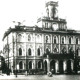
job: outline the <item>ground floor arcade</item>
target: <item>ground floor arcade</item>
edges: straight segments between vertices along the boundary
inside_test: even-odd
[[[28,71],[36,70],[37,71],[44,71],[46,73],[50,71],[53,71],[53,73],[70,73],[74,71],[74,60],[72,59],[54,59],[47,58],[43,59],[29,59],[25,60],[27,59],[21,60],[20,59],[16,61],[13,61],[14,63],[13,62],[14,66],[13,65],[11,69],[12,71],[12,72],[16,70],[17,68],[17,70],[22,72],[27,70]],[[11,66],[11,65],[10,64],[10,66]]]
[[[46,72],[53,71],[53,73],[69,73],[73,72],[74,68],[74,61],[72,60],[56,60],[50,59],[52,60],[46,59],[44,61],[44,69]]]

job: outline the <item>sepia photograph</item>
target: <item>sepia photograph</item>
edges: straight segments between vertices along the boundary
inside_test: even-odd
[[[0,33],[0,80],[79,80],[80,78],[80,21],[79,23],[80,19],[80,1],[78,0],[33,0],[0,0],[0,28],[1,26]]]

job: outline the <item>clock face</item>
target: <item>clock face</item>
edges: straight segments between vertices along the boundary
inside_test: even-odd
[[[58,24],[53,24],[53,29],[56,30],[58,29]]]

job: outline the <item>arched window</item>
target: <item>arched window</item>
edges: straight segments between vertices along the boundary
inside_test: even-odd
[[[38,64],[38,69],[41,69],[41,61],[39,61]]]
[[[61,52],[63,53],[61,54],[66,54],[67,52],[65,47],[63,47]]]
[[[19,55],[22,55],[22,50],[23,49],[19,48]]]
[[[31,49],[29,47],[28,51],[28,55],[31,55]]]
[[[22,62],[23,61],[19,62],[19,69],[23,69],[23,63]]]
[[[54,36],[54,44],[56,44],[57,43],[56,36]]]
[[[79,49],[76,50],[76,54],[78,57],[78,53]]]
[[[39,42],[41,42],[41,35],[39,33],[36,37],[36,41]]]
[[[46,36],[46,43],[48,43],[48,36]]]
[[[76,38],[76,44],[78,44],[78,38]]]
[[[64,44],[65,42],[65,40],[63,36],[61,41],[63,42],[60,43]]]
[[[49,49],[47,47],[46,52],[46,54],[49,54]]]
[[[40,56],[40,49],[38,47],[37,53],[38,51],[38,56]]]
[[[57,52],[57,48],[54,48],[54,52]]]
[[[69,44],[71,44],[71,36],[69,39]]]
[[[23,36],[20,34],[18,34],[18,37],[21,38]]]
[[[31,35],[29,33],[28,37],[28,41],[31,41]]]
[[[30,61],[29,64],[29,69],[32,69],[32,61]]]
[[[70,54],[74,53],[73,48],[72,46],[70,49],[69,47],[69,52]]]
[[[19,42],[22,41],[22,35],[20,34],[18,34],[18,40]]]

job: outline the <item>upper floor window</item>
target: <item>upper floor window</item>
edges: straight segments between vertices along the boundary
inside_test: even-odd
[[[70,49],[69,47],[69,53],[72,54],[74,53],[73,48],[72,46]]]
[[[20,34],[18,34],[18,37],[21,38],[23,36]]]
[[[28,51],[28,55],[31,55],[31,49],[29,47]]]
[[[37,53],[38,51],[38,56],[40,56],[40,49],[38,47]]]
[[[61,54],[66,54],[67,52],[65,47],[63,47],[61,52],[63,53]]]
[[[76,54],[78,57],[78,51],[79,49],[76,50]]]
[[[22,50],[23,49],[19,48],[19,55],[22,55]]]
[[[48,43],[48,36],[46,36],[46,43]]]
[[[46,52],[46,54],[49,54],[49,49],[47,47]]]
[[[36,40],[37,42],[41,42],[41,35],[37,34],[39,35],[36,35]]]
[[[50,38],[47,34],[47,36],[45,36],[45,42],[48,43],[50,42]]]
[[[78,44],[78,38],[76,38],[76,44]]]
[[[18,41],[22,41],[22,35],[20,34],[18,34]]]
[[[48,24],[49,23],[45,22],[45,28],[48,28]]]
[[[54,44],[56,44],[57,43],[56,36],[54,36]]]
[[[79,56],[80,56],[80,51],[79,46],[76,50],[76,55]]]
[[[61,42],[63,45],[65,42],[65,37],[62,37]]]
[[[71,36],[69,39],[69,44],[71,44]]]
[[[31,35],[29,33],[28,37],[28,41],[31,41]]]
[[[56,53],[58,51],[57,48],[54,48],[54,53]]]

